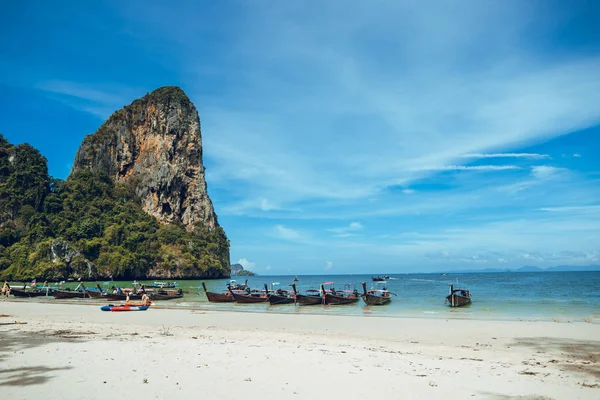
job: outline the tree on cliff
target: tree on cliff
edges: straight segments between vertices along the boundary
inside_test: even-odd
[[[17,280],[34,278],[61,279],[71,277],[157,278],[216,277],[229,277],[229,241],[218,223],[207,194],[201,158],[199,123],[197,113],[181,89],[163,89],[138,100],[113,115],[98,131],[99,136],[89,135],[78,154],[80,168],[75,168],[66,182],[49,177],[45,158],[35,149],[27,144],[13,146],[0,134],[0,266],[0,278]],[[187,159],[185,153],[178,153],[180,159],[169,166],[159,161],[161,148],[152,148],[150,153],[144,153],[140,144],[160,140],[171,146],[171,158],[182,148],[195,149]],[[127,154],[144,163],[120,165],[117,161],[125,158],[124,150],[111,140],[123,126],[137,127],[126,136],[136,154]],[[141,121],[131,121],[132,115],[143,121],[155,118],[156,132],[145,131]],[[173,202],[169,215],[158,215],[156,211]],[[187,114],[180,118],[182,109],[173,110],[180,102]],[[155,198],[162,202],[156,207],[148,202]],[[127,170],[129,179],[119,174],[123,167]],[[81,154],[93,155],[91,159],[84,162]],[[141,182],[146,175],[153,177],[150,181]],[[112,145],[111,150],[115,158],[106,158]]]

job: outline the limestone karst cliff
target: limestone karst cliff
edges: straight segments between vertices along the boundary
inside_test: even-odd
[[[170,223],[183,223],[189,231],[198,222],[212,230],[218,225],[212,203],[207,193],[204,170],[202,163],[202,146],[199,115],[195,107],[180,88],[172,86],[157,89],[113,114],[95,133],[86,137],[78,151],[73,166],[73,171],[84,169],[105,172],[117,182],[131,184],[142,201],[142,208],[161,222]]]
[[[48,176],[47,161],[37,150],[28,144],[12,145],[0,133],[0,278],[16,280],[45,279],[49,280],[114,278],[119,279],[150,279],[221,278],[230,276],[229,241],[218,221],[207,191],[202,162],[202,147],[199,116],[196,109],[181,89],[176,87],[162,87],[114,113],[94,134],[85,138],[77,154],[72,172],[66,182]]]

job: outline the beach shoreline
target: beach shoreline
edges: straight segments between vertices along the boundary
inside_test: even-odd
[[[80,398],[84,389],[87,398],[104,398],[110,393],[129,392],[155,398],[189,398],[200,395],[209,398],[239,398],[240,393],[251,396],[279,396],[303,399],[333,393],[351,398],[373,397],[431,399],[457,395],[461,398],[518,398],[591,399],[600,396],[600,325],[581,322],[573,323],[475,320],[432,318],[397,318],[338,315],[208,311],[204,309],[152,308],[146,312],[113,313],[100,311],[97,305],[1,301],[0,320],[0,387],[13,398],[31,398],[42,390],[52,388],[48,398]],[[72,389],[65,393],[55,389],[68,387]]]

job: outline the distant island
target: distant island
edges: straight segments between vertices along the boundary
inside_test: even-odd
[[[230,267],[231,272],[231,276],[255,276],[256,274],[251,271],[247,270],[245,270],[243,266],[241,264],[237,263],[236,264],[232,264]]]
[[[578,266],[562,265],[560,266],[556,266],[543,268],[535,266],[524,266],[516,269],[500,268],[475,269],[452,271],[440,271],[436,273],[448,274],[455,273],[492,273],[515,272],[519,273],[530,272],[577,272],[600,271],[600,265]]]

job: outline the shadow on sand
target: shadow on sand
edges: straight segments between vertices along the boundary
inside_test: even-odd
[[[79,342],[83,341],[81,336],[69,331],[70,335],[62,331],[49,332],[45,331],[39,332],[25,332],[12,330],[8,331],[2,330],[0,336],[0,365],[5,367],[10,364],[9,360],[13,357],[17,357],[25,351],[31,351],[38,347],[50,344],[73,342]],[[52,367],[41,365],[24,367],[0,369],[0,387],[5,386],[23,386],[44,384],[52,378],[55,372],[65,370],[71,369],[71,367]]]
[[[586,341],[539,337],[540,338],[524,338],[516,339],[514,345],[519,346],[530,347],[540,354],[545,354],[549,357],[554,358],[548,361],[566,370],[588,374],[596,379],[600,379],[600,341]]]

